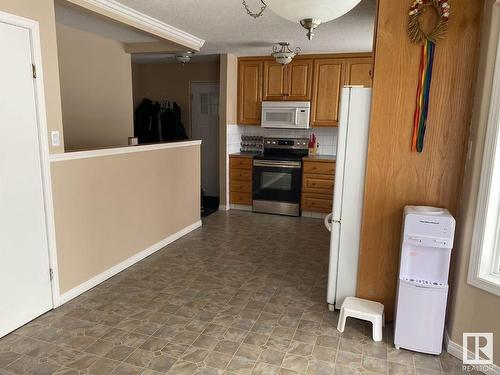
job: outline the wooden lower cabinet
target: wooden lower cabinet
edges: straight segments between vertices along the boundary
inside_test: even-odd
[[[330,160],[304,160],[303,165],[301,206],[301,210],[307,212],[328,213],[332,212],[334,182],[335,162]],[[230,155],[230,204],[252,206],[252,194],[253,182],[252,178],[253,158],[242,155]]]
[[[231,204],[247,205],[251,206],[252,204],[252,193],[244,193],[232,191],[230,194],[230,200]]]
[[[304,161],[303,166],[302,187],[301,206],[301,210],[308,212],[328,213],[332,212],[333,198],[334,180],[335,162],[328,160],[322,160],[320,161]]]
[[[303,191],[307,191],[308,193],[315,194],[329,195],[333,194],[333,189],[334,181],[332,175],[325,175],[303,174]]]
[[[329,200],[326,196],[322,195],[306,194],[302,194],[302,211],[312,212],[329,213],[332,211],[332,207],[333,201],[331,198]]]
[[[244,156],[234,155],[230,155],[230,204],[247,205],[252,205],[252,166],[253,168],[252,158]]]

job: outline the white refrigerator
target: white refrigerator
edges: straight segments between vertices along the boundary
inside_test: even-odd
[[[356,288],[361,224],[364,194],[364,188],[371,101],[371,89],[358,87],[343,87],[341,95],[340,112],[333,204],[333,211],[331,215],[331,235],[329,269],[327,295],[327,301],[331,309],[335,308],[339,309],[345,298],[356,294]]]

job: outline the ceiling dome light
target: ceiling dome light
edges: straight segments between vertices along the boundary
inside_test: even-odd
[[[182,52],[175,55],[175,59],[183,65],[184,65],[192,60],[190,59],[194,56],[194,52],[190,51],[186,51],[188,52]]]
[[[277,63],[285,65],[290,63],[297,54],[300,53],[300,48],[298,47],[297,46],[293,52],[289,47],[289,43],[287,42],[279,42],[278,44],[273,46],[273,53],[270,55],[275,59]]]
[[[249,8],[245,1],[243,0],[243,4],[246,9],[248,14],[255,18],[261,16],[267,5],[277,15],[290,21],[299,23],[308,30],[307,35],[310,41],[314,35],[313,30],[322,23],[325,23],[340,17],[348,12],[356,6],[362,0],[265,0],[261,0],[263,5],[258,13],[253,13]]]

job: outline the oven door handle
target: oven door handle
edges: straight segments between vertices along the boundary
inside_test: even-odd
[[[301,168],[301,164],[300,162],[296,162],[274,161],[270,161],[254,160],[253,165],[257,167],[267,167],[282,168],[295,169],[299,169]]]

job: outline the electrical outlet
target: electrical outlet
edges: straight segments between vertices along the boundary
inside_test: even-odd
[[[60,135],[59,131],[51,131],[51,140],[52,146],[60,146]]]

